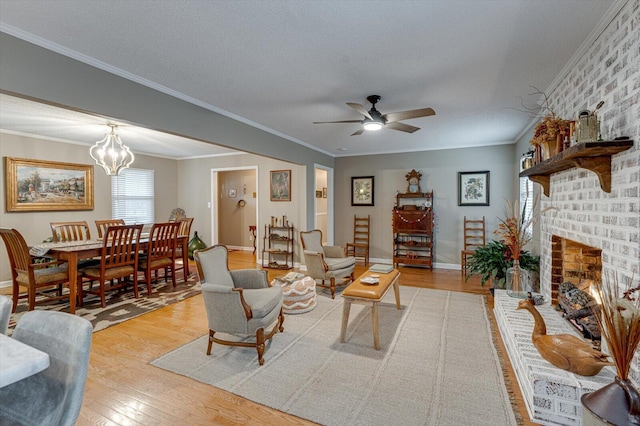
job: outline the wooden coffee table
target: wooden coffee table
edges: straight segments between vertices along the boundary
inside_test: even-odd
[[[340,342],[345,342],[346,333],[351,305],[353,303],[371,306],[372,322],[374,345],[374,349],[380,350],[379,338],[378,315],[378,304],[384,297],[392,285],[394,289],[397,310],[400,309],[400,303],[399,286],[398,281],[400,274],[397,269],[393,269],[390,273],[377,273],[367,272],[357,279],[343,290],[342,295],[344,299],[343,308],[343,314],[341,326]],[[374,285],[365,284],[361,282],[361,278],[369,277],[376,274],[379,275],[379,283]]]

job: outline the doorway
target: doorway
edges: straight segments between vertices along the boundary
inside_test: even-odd
[[[332,245],[334,240],[333,235],[334,231],[333,208],[333,169],[316,164],[314,167],[315,173],[315,194],[313,194],[315,202],[314,205],[314,223],[315,229],[321,229],[323,238],[323,244]]]
[[[231,168],[212,169],[212,215],[211,220],[213,240],[214,244],[222,244],[233,250],[253,251],[256,243],[258,209],[257,176],[257,167],[238,167]],[[256,231],[251,232],[252,227],[256,227]]]

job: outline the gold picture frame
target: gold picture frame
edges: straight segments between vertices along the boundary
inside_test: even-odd
[[[5,157],[5,203],[7,212],[47,211],[94,210],[94,193],[93,166],[89,165],[37,160],[9,157]]]
[[[270,171],[270,201],[291,201],[291,170],[277,170],[273,171]]]

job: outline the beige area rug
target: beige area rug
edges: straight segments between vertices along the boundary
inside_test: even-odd
[[[191,274],[188,280],[184,281],[183,274],[180,270],[176,277],[176,288],[172,287],[171,279],[166,283],[160,270],[160,282],[152,284],[152,295],[147,295],[146,285],[143,279],[139,277],[139,299],[135,298],[131,286],[126,291],[120,290],[105,293],[106,305],[105,309],[101,307],[99,297],[91,294],[86,294],[84,300],[84,307],[76,307],[76,314],[92,322],[94,332],[101,330],[158,309],[200,294],[200,285],[196,275]],[[26,299],[21,299],[15,313],[11,315],[9,329],[10,334],[22,315],[27,311],[28,305]],[[69,312],[69,301],[60,301],[36,305],[36,309],[41,310],[45,309],[65,312]]]
[[[152,365],[192,378],[279,410],[326,425],[512,425],[516,422],[492,337],[483,297],[471,294],[405,287],[401,287],[401,311],[395,308],[393,291],[389,292],[379,310],[381,351],[373,350],[373,344],[370,308],[359,305],[352,305],[346,343],[339,343],[339,334],[342,312],[342,301],[339,296],[334,300],[320,294],[316,309],[306,314],[285,316],[285,332],[276,334],[267,347],[264,366],[258,366],[255,349],[214,345],[211,356],[206,356],[207,336],[201,337],[154,360]]]

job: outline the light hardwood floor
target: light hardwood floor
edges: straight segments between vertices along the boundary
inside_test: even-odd
[[[232,425],[240,424],[259,425],[290,425],[313,424],[307,421],[260,405],[253,402],[182,376],[165,371],[148,364],[154,359],[174,348],[193,340],[207,333],[206,313],[200,295],[95,333],[93,338],[89,372],[83,405],[77,425]],[[459,271],[401,267],[400,284],[445,290],[466,292],[487,295],[491,307],[492,301],[488,288],[480,286],[478,279],[474,277],[465,283]],[[231,252],[229,262],[231,269],[255,268],[255,256],[248,252]],[[513,372],[509,363],[508,376],[515,392],[520,413],[525,420],[524,425],[531,425]],[[367,269],[362,265],[357,265],[356,277]],[[283,271],[269,270],[269,279]],[[504,353],[504,348],[500,340],[498,349]],[[492,313],[490,318],[495,323]]]

